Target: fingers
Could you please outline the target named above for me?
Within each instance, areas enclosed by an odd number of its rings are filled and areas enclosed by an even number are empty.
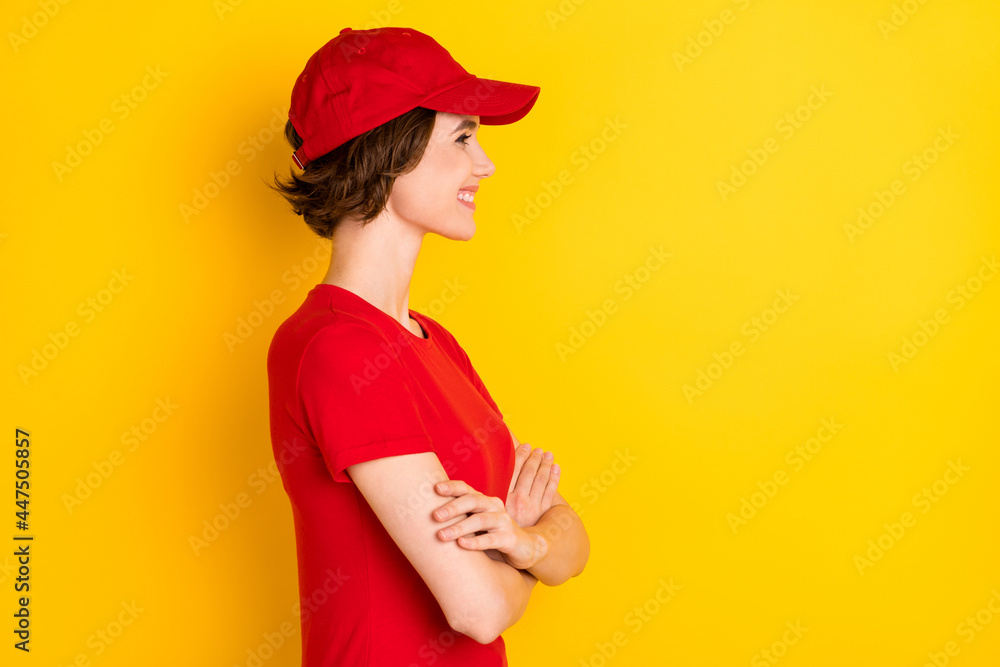
[[[554,497],[557,491],[561,470],[559,464],[553,464],[550,471],[549,477],[542,496],[541,507],[543,513],[551,508]]]
[[[531,448],[529,444],[525,443],[515,449],[515,458],[513,472],[508,491],[508,497],[510,496],[514,489],[523,465],[531,453]]]
[[[445,521],[458,515],[493,510],[493,506],[481,501],[482,496],[478,497],[473,494],[468,494],[452,500],[438,508],[433,513],[433,518],[438,521]]]
[[[484,550],[489,556],[492,549],[496,551],[500,560],[517,569],[525,569],[530,567],[546,555],[547,545],[541,536],[535,536],[522,532],[519,537],[515,532],[500,530],[481,535],[468,535],[460,537],[457,541],[458,545],[469,550]]]
[[[467,518],[452,525],[437,531],[440,538],[444,540],[452,540],[458,538],[462,546],[469,544],[486,545],[481,548],[492,548],[497,546],[496,537],[486,540],[478,539],[488,537],[489,533],[503,529],[510,525],[510,520],[504,512],[490,511],[492,512],[481,512],[473,514]],[[477,531],[489,531],[488,535],[474,536]]]
[[[454,496],[458,496],[469,493],[475,490],[462,480],[449,480],[440,482],[435,485],[435,491],[442,495]]]
[[[502,507],[500,499],[486,496],[461,480],[450,480],[436,484],[434,489],[446,496],[457,496],[436,509],[432,514],[433,518],[439,521],[444,521],[461,514],[490,511],[495,511],[498,505]]]
[[[522,467],[514,489],[518,492],[522,493],[526,496],[530,495],[531,489],[539,466],[542,460],[543,449],[535,448],[526,459]]]
[[[515,471],[519,470],[532,451],[530,444],[525,443],[515,449]]]
[[[553,452],[545,452],[541,460],[532,484],[530,494],[533,499],[537,502],[541,502],[545,490],[550,477],[550,471],[552,467],[554,456]]]
[[[487,533],[480,535],[466,535],[458,538],[457,542],[461,547],[471,550],[480,550],[497,549],[501,546],[496,533]]]

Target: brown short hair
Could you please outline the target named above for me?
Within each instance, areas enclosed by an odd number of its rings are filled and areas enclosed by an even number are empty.
[[[332,238],[335,227],[345,216],[360,217],[365,225],[383,211],[395,178],[415,169],[431,137],[437,112],[426,108],[418,107],[358,136],[308,163],[300,176],[290,171],[289,178],[283,181],[276,175],[272,187],[288,200],[294,213],[302,216],[309,227],[322,238]],[[289,120],[285,127],[285,138],[295,151],[304,143]]]

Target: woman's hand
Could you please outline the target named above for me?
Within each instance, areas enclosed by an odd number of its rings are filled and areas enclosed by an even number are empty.
[[[560,468],[554,461],[554,455],[539,448],[532,450],[526,442],[515,450],[515,466],[505,506],[507,512],[519,527],[524,528],[534,526],[540,518],[552,505],[560,477]]]
[[[433,512],[435,520],[444,521],[461,514],[468,514],[467,518],[437,532],[440,540],[457,540],[458,545],[465,549],[487,551],[496,550],[504,562],[517,569],[527,569],[544,557],[548,545],[541,536],[529,533],[522,529],[507,512],[502,499],[484,495],[459,479],[435,484],[435,489],[440,495],[457,496]],[[486,553],[492,558],[496,559],[492,554]]]

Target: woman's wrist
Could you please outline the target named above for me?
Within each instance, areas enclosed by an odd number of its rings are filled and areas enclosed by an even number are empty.
[[[530,527],[522,528],[518,527],[518,540],[512,552],[501,552],[505,562],[516,569],[527,570],[540,561],[548,553],[549,545],[543,534]]]
[[[548,540],[543,533],[534,527],[531,527],[525,530],[533,540],[534,544],[534,556],[533,561],[530,567],[532,567],[544,558],[548,554],[550,546]]]

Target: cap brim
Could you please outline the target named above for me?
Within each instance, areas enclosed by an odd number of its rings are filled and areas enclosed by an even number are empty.
[[[474,77],[459,85],[424,101],[419,106],[434,110],[461,115],[479,115],[481,125],[502,125],[512,123],[524,117],[534,105],[540,92],[541,87]]]

